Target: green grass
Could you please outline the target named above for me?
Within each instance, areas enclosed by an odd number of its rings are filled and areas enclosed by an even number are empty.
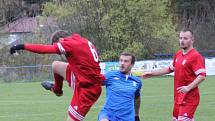
[[[32,82],[30,83],[0,83],[0,121],[66,121],[67,115],[67,108],[69,104],[72,94],[69,88],[68,89],[65,83],[64,90],[64,96],[60,97],[56,97],[55,95],[48,92],[44,90],[41,87],[39,82]],[[173,77],[162,77],[160,78],[154,78],[143,80],[143,86],[141,94],[141,106],[140,113],[141,119],[144,119],[144,121],[170,121],[171,119],[173,99]],[[214,121],[215,117],[214,113],[215,111],[215,94],[214,90],[215,84],[215,76],[208,76],[205,81],[201,84],[200,88],[201,92],[201,101],[200,105],[197,110],[195,119],[198,121]],[[85,121],[96,121],[98,113],[103,105],[105,97],[105,89],[102,95],[97,103],[92,107],[90,111],[87,115]]]

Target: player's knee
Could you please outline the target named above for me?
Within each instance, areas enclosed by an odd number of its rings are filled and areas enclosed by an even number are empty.
[[[66,78],[66,71],[68,63],[63,62],[59,61],[55,61],[52,63],[52,67],[53,73],[58,74],[64,78]]]
[[[59,61],[55,61],[52,63],[52,67],[53,71],[61,70],[65,70],[68,64],[68,63],[63,62]]]
[[[56,68],[57,67],[63,63],[65,62],[58,61],[54,61],[52,64],[52,68]]]
[[[59,61],[54,61],[52,64],[52,69],[55,70],[56,70],[56,69],[58,66],[59,65]]]

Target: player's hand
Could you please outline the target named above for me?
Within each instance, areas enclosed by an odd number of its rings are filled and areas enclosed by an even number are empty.
[[[178,87],[177,90],[178,93],[186,93],[190,91],[190,90],[189,86],[180,86],[182,87]]]
[[[141,78],[146,79],[152,77],[152,72],[150,71],[146,71],[148,72],[144,72],[141,76]]]
[[[13,45],[10,49],[10,54],[12,54],[16,53],[17,50],[23,50],[24,49],[24,45],[23,44],[19,44],[17,45]]]

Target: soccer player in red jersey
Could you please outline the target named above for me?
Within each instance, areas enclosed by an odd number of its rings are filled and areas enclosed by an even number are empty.
[[[173,62],[169,67],[157,70],[150,71],[148,72],[144,72],[141,76],[144,78],[146,78],[154,76],[158,76],[170,73],[174,71],[174,100],[173,117],[172,121],[194,121],[194,114],[196,110],[200,100],[200,96],[198,86],[203,80],[205,80],[206,73],[205,64],[204,58],[198,53],[196,49],[193,48],[194,38],[193,32],[189,29],[182,29],[184,30],[180,31],[179,38],[179,43],[181,50],[178,51],[175,55],[173,59]]]
[[[54,84],[50,82],[46,81],[41,84],[44,88],[53,92],[58,96],[61,96],[63,93],[62,88],[64,79],[68,81],[69,86],[74,88],[74,93],[68,109],[68,117],[67,121],[79,121],[83,120],[85,116],[92,106],[96,101],[99,97],[101,93],[101,88],[102,82],[105,78],[101,73],[100,75],[101,70],[99,64],[99,60],[97,52],[95,46],[89,41],[85,38],[82,37],[78,34],[73,34],[73,35],[61,38],[55,36],[54,38],[56,42],[51,45],[35,44],[23,44],[15,45],[11,47],[10,52],[12,54],[16,53],[17,50],[25,50],[36,53],[43,54],[58,54],[65,55],[66,59],[67,59],[68,63],[57,61],[53,62],[52,66],[53,70],[54,80]],[[57,32],[53,35],[61,33]]]

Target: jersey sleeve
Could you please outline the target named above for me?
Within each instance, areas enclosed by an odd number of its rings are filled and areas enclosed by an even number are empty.
[[[107,85],[110,84],[110,81],[109,81],[111,74],[110,72],[107,73],[103,76],[105,76],[105,80],[103,81],[103,85]]]
[[[69,53],[73,47],[72,43],[72,39],[71,41],[62,41],[64,40],[60,41],[56,43],[54,43],[54,46],[59,50],[60,54],[65,55]]]
[[[29,51],[32,52],[42,54],[60,54],[60,53],[56,47],[52,45],[48,45],[38,44],[24,44],[24,49]]]
[[[75,48],[77,47],[77,41],[81,41],[79,40],[84,39],[78,34],[73,34],[72,36],[61,39],[59,42],[55,43],[54,42],[54,46],[56,46],[60,52],[60,54],[67,55],[65,54],[71,53],[74,49]]]
[[[195,73],[196,76],[200,75],[205,76],[206,76],[205,61],[205,60],[201,55],[197,55],[194,59],[193,57],[192,65],[192,69]]]

